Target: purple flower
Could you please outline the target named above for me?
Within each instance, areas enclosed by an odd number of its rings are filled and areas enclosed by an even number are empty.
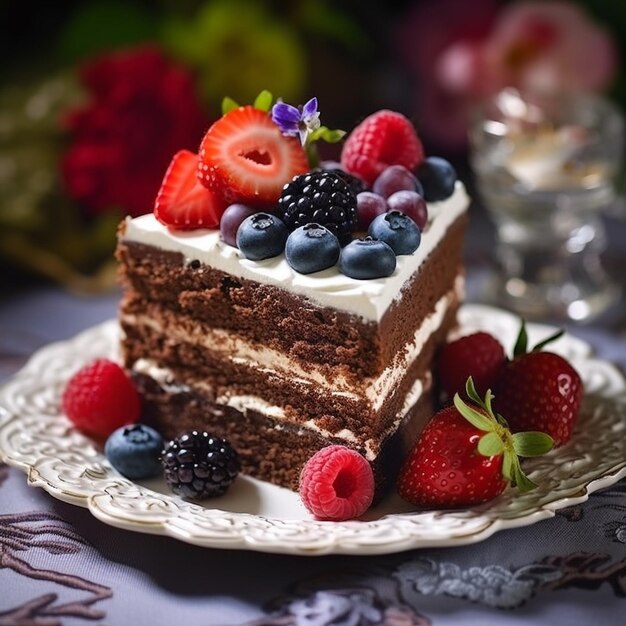
[[[317,98],[313,97],[303,107],[297,107],[281,102],[277,102],[272,108],[272,119],[279,127],[283,135],[290,136],[299,136],[302,145],[305,145],[308,134],[320,127],[319,113],[317,109]]]

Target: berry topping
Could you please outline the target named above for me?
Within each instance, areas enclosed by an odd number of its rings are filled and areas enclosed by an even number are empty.
[[[366,191],[357,194],[357,209],[358,229],[366,232],[370,224],[376,217],[387,212],[388,208],[386,200],[381,196],[372,192]]]
[[[285,185],[278,202],[278,214],[283,220],[288,229],[292,231],[299,227],[312,222],[325,226],[337,237],[342,245],[346,244],[350,239],[357,220],[356,205],[356,197],[344,180],[332,173],[324,171],[317,171],[304,175],[295,177],[292,181]]]
[[[220,222],[220,236],[223,241],[229,245],[235,247],[237,246],[236,241],[237,232],[241,224],[245,219],[258,212],[257,210],[242,204],[236,203],[228,206],[222,215]]]
[[[423,196],[422,187],[412,172],[402,165],[392,165],[382,171],[373,184],[372,191],[386,198],[398,191],[408,191],[417,192]]]
[[[203,228],[217,228],[225,205],[220,197],[199,183],[197,178],[198,156],[186,150],[182,150],[175,154],[166,172],[155,201],[154,212],[155,217],[163,224],[177,230],[189,230]]]
[[[410,121],[400,113],[388,110],[381,110],[369,116],[354,129],[344,144],[341,155],[341,161],[343,169],[358,176],[371,186],[379,175],[390,165],[402,165],[409,170],[414,170],[422,161],[424,157],[423,147]]]
[[[61,405],[64,412],[77,428],[90,434],[104,439],[118,427],[138,421],[140,411],[140,399],[131,379],[119,365],[107,359],[97,359],[79,370],[68,382],[63,392]]]
[[[428,207],[423,197],[416,192],[403,190],[394,193],[387,199],[387,203],[389,210],[394,210],[402,212],[413,220],[421,230],[424,230],[428,219]]]
[[[283,252],[288,234],[287,229],[282,221],[275,216],[267,213],[256,213],[243,221],[237,231],[236,244],[246,258],[252,260],[260,260],[277,256]]]
[[[400,212],[396,211],[390,211],[375,218],[369,226],[368,233],[372,238],[381,240],[390,246],[396,255],[405,255],[412,254],[419,247],[421,240],[421,235],[420,230],[412,219]]]
[[[429,202],[445,200],[453,194],[457,178],[457,173],[451,164],[443,158],[437,157],[428,157],[419,167],[417,171],[417,176],[422,185],[425,199]]]
[[[107,439],[104,450],[106,456],[112,465],[123,475],[131,479],[141,479],[153,477],[161,473],[162,469],[160,461],[160,456],[163,445],[163,441],[159,433],[150,427],[142,424],[135,424],[128,426],[124,426],[114,431]]]
[[[583,385],[579,375],[569,362],[559,355],[551,352],[541,350],[545,345],[562,335],[561,331],[543,341],[528,352],[525,325],[523,322],[514,351],[514,358],[504,365],[495,385],[496,399],[493,403],[499,412],[506,416],[513,431],[526,430],[540,430],[552,436],[557,446],[566,442],[571,438],[581,405],[583,393]]]
[[[357,279],[372,279],[390,276],[396,269],[396,255],[388,244],[370,237],[366,237],[362,239],[354,240],[342,249],[339,264],[340,271],[346,276]]]
[[[363,180],[358,177],[351,174],[341,169],[341,167],[336,168],[329,169],[325,170],[334,174],[343,180],[349,187],[355,195],[357,195],[362,192],[370,190]]]
[[[472,376],[478,391],[483,394],[489,389],[493,389],[498,375],[506,359],[504,350],[500,342],[491,335],[485,332],[477,332],[452,341],[444,346],[438,356],[437,367],[438,380],[442,390],[451,399],[455,393],[463,393],[468,376]]]
[[[240,460],[237,453],[226,440],[214,436],[206,432],[191,431],[183,434],[166,444],[161,456],[165,479],[174,492],[184,497],[198,499],[218,496],[224,494],[237,476],[240,470]]]
[[[359,517],[368,509],[372,502],[374,493],[374,477],[371,467],[364,457],[357,452],[341,445],[331,445],[320,450],[309,459],[301,472],[299,492],[305,507],[316,517],[323,520],[341,521]]]
[[[293,269],[302,274],[307,274],[323,270],[336,264],[341,252],[341,247],[336,236],[325,227],[315,223],[310,223],[300,227],[291,233],[287,239],[285,250],[286,260]]]
[[[492,499],[499,495],[510,481],[521,491],[528,491],[536,486],[522,471],[518,456],[539,456],[549,451],[554,444],[550,436],[540,432],[529,432],[512,434],[501,417],[494,414],[491,405],[492,396],[488,393],[483,401],[478,395],[470,378],[466,388],[472,404],[465,403],[457,393],[454,398],[454,404],[439,411],[427,424],[400,471],[397,481],[397,491],[402,498],[418,506],[445,508],[474,506]]]
[[[305,152],[297,138],[284,136],[268,114],[252,106],[243,106],[229,111],[210,127],[202,141],[199,152],[200,160],[197,174],[202,184],[222,197],[226,204],[240,202],[256,206],[271,206],[278,200],[283,185],[297,175],[306,172],[309,168]]]

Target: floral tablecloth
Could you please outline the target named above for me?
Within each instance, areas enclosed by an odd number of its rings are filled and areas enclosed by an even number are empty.
[[[496,624],[609,625],[626,623],[626,480],[592,496],[586,503],[559,511],[554,518],[523,528],[501,532],[473,546],[412,551],[388,556],[328,556],[311,558],[197,548],[168,538],[124,531],[102,524],[86,510],[56,500],[42,490],[29,488],[22,472],[0,464],[0,626],[41,626],[90,624],[212,625],[353,626],[431,626]],[[83,329],[115,315],[118,293],[85,300],[49,287],[11,297],[0,304],[0,380],[6,380],[34,350],[52,340],[67,338]],[[599,355],[626,369],[626,336],[620,331],[610,333],[592,327],[569,330],[592,344]]]

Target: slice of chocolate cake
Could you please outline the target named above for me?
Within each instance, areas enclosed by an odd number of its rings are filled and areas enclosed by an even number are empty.
[[[428,220],[415,253],[399,256],[392,275],[363,281],[341,274],[336,265],[308,275],[293,271],[283,254],[260,261],[247,260],[240,250],[225,243],[215,229],[171,230],[152,214],[125,221],[120,229],[118,251],[125,291],[120,313],[124,362],[137,382],[144,400],[145,419],[169,438],[189,429],[205,429],[228,439],[241,456],[244,473],[296,490],[302,465],[319,449],[335,442],[358,450],[372,465],[380,496],[433,409],[431,367],[435,351],[456,323],[456,313],[463,294],[462,249],[468,199],[462,184],[458,180],[451,197],[428,205]]]
[[[229,441],[239,454],[244,473],[296,490],[303,465],[315,452],[331,444],[345,445],[361,454],[373,468],[377,498],[384,492],[433,409],[431,369],[435,352],[454,325],[463,290],[461,255],[469,199],[450,165],[441,159],[427,160],[412,123],[400,113],[384,110],[371,114],[348,135],[343,145],[340,164],[314,168],[314,140],[338,141],[345,134],[321,126],[315,97],[299,108],[278,101],[269,112],[265,93],[254,106],[228,107],[206,133],[197,154],[182,150],[174,156],[157,197],[153,214],[126,220],[120,228],[117,254],[125,291],[120,311],[123,358],[143,397],[144,420],[171,439],[189,430],[206,430]],[[415,177],[420,171],[425,187]]]

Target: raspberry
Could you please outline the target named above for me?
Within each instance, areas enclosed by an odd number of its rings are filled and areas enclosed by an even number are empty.
[[[359,517],[368,509],[372,502],[374,493],[374,479],[371,467],[364,457],[357,452],[341,445],[331,445],[320,450],[307,461],[301,473],[299,492],[305,506],[317,519],[340,521]]]
[[[206,432],[192,431],[183,434],[168,443],[162,453],[162,461],[165,479],[174,492],[184,497],[198,499],[218,496],[224,494],[237,476],[240,470],[240,460],[237,453],[226,440],[212,435]]]
[[[117,428],[137,421],[140,413],[140,399],[131,379],[119,365],[107,359],[97,359],[79,370],[68,382],[63,393],[61,404],[63,411],[76,427],[89,434],[105,439]]]
[[[460,338],[445,345],[438,356],[438,376],[441,389],[451,398],[457,393],[463,394],[468,377],[472,376],[479,394],[484,394],[489,389],[493,390],[498,376],[506,360],[504,350],[499,341],[486,332],[477,332]]]
[[[381,110],[366,118],[363,122],[354,129],[344,144],[341,155],[341,163],[345,170],[361,178],[371,187],[377,178],[389,165],[401,165],[412,171],[424,161],[424,150],[412,124],[406,117],[399,113],[388,110]]]

